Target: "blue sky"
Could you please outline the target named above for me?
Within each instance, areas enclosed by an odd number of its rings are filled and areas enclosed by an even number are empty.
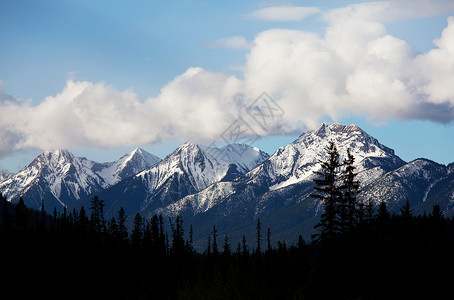
[[[355,1],[91,1],[69,0],[16,1],[1,0],[0,5],[0,104],[2,108],[0,127],[0,168],[16,171],[41,151],[58,147],[68,148],[75,153],[100,161],[114,160],[137,145],[162,157],[171,152],[179,143],[189,140],[206,144],[219,140],[225,129],[238,117],[245,117],[244,109],[263,91],[269,92],[285,111],[284,116],[264,131],[256,130],[262,137],[254,144],[270,153],[295,139],[300,132],[323,121],[357,124],[407,161],[423,156],[441,163],[454,162],[454,96],[450,89],[454,80],[453,32],[447,18],[454,15],[454,1],[404,0],[375,2]]]

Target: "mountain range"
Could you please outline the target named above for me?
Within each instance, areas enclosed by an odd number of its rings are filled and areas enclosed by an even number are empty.
[[[385,201],[391,211],[397,212],[408,199],[415,213],[430,212],[434,204],[439,204],[443,212],[450,216],[454,214],[454,164],[444,165],[422,158],[407,163],[398,157],[392,149],[384,145],[355,125],[328,124],[323,122],[317,129],[305,132],[293,142],[276,150],[271,156],[257,148],[242,144],[232,144],[219,148],[185,143],[162,160],[139,148],[111,163],[98,163],[74,155],[63,149],[43,153],[16,174],[0,173],[0,189],[9,201],[16,202],[21,196],[28,207],[39,208],[43,199],[48,210],[67,208],[89,207],[89,201],[95,194],[105,201],[106,217],[116,216],[118,210],[123,206],[127,215],[132,216],[138,212],[147,218],[156,213],[171,217],[182,216],[186,225],[193,224],[194,238],[201,245],[210,233],[215,223],[219,235],[228,234],[231,239],[239,241],[242,235],[254,240],[256,222],[259,217],[263,228],[272,228],[272,238],[294,242],[300,233],[306,238],[310,236],[321,212],[322,204],[309,196],[313,190],[314,171],[320,169],[320,162],[326,159],[325,147],[334,140],[342,160],[349,148],[354,157],[362,192],[358,196],[361,201],[372,201],[376,204]]]
[[[53,210],[54,206],[59,210],[88,195],[95,193],[135,174],[159,162],[159,158],[138,148],[122,157],[118,161],[106,163],[98,163],[82,157],[76,157],[67,150],[59,149],[42,153],[29,164],[15,174],[9,174],[0,181],[0,191],[10,201],[16,204],[21,196],[28,207],[41,208],[41,200],[45,200],[45,204],[48,210]]]

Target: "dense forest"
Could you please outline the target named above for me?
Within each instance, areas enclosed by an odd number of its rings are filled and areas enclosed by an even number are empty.
[[[22,200],[14,206],[1,196],[0,214],[1,280],[2,293],[21,298],[28,297],[102,299],[383,299],[436,298],[448,295],[452,277],[454,241],[454,220],[445,218],[437,205],[427,214],[415,216],[408,202],[401,209],[399,214],[390,214],[384,201],[377,205],[360,203],[355,199],[359,189],[351,154],[341,163],[335,145],[331,144],[328,150],[329,158],[322,166],[315,181],[316,189],[312,196],[322,201],[324,209],[312,240],[308,243],[300,237],[296,245],[287,245],[285,241],[271,241],[272,228],[262,228],[258,218],[255,241],[243,239],[238,244],[231,244],[228,236],[218,236],[215,224],[203,254],[195,252],[192,242],[192,229],[185,233],[182,219],[178,217],[174,220],[155,215],[146,220],[139,214],[135,214],[132,231],[127,230],[125,212],[121,208],[116,218],[105,220],[103,211],[104,201],[95,196],[86,210],[83,206],[79,211],[45,214],[44,200],[40,211],[27,208]]]

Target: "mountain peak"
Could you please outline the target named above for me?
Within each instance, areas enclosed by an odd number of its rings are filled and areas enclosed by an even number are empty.
[[[57,149],[52,151],[48,151],[44,152],[37,157],[32,164],[37,162],[41,162],[45,161],[51,164],[52,165],[62,165],[73,162],[75,158],[73,154],[66,149],[63,149],[59,148]]]
[[[201,154],[202,152],[202,150],[198,144],[190,143],[191,142],[186,142],[180,146],[170,154],[166,157],[172,157],[177,156],[184,157],[189,155],[189,156]]]
[[[181,146],[177,148],[180,149],[185,149],[198,150],[200,149],[198,144],[196,144],[189,142],[185,142],[185,143],[181,145]]]
[[[350,125],[344,125],[337,123],[322,123],[317,129],[303,133],[294,143],[298,144],[302,144],[306,147],[312,145],[317,148],[326,146],[329,141],[333,141],[340,152],[344,152],[349,148],[352,150],[354,155],[364,158],[367,156],[381,157],[388,156],[394,156],[394,150],[383,145],[376,139],[368,134],[358,126],[352,124]]]
[[[350,135],[355,132],[361,133],[362,134],[366,134],[361,128],[353,124],[349,125],[345,125],[337,123],[329,123],[323,122],[319,127],[312,131],[308,131],[320,137],[326,137],[333,134],[343,134]],[[302,136],[303,136],[308,133],[306,132],[301,135]]]
[[[58,148],[54,150],[45,151],[43,154],[47,156],[52,155],[50,156],[55,156],[59,157],[61,156],[66,157],[70,157],[74,156],[72,154],[69,150],[61,148]]]
[[[142,148],[138,147],[135,148],[135,149],[130,152],[130,153],[134,155],[137,154],[142,154],[144,150]]]

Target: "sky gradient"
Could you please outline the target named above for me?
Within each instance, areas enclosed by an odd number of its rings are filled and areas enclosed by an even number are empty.
[[[0,7],[0,168],[16,171],[45,149],[64,148],[99,161],[113,161],[138,145],[162,158],[182,142],[191,141],[206,144],[221,143],[226,129],[237,120],[244,120],[252,131],[262,137],[253,144],[270,153],[295,139],[304,129],[316,127],[321,121],[357,124],[407,161],[422,157],[446,164],[454,161],[454,20],[454,0],[343,1],[231,1],[227,2],[213,1],[16,1],[2,0]],[[248,119],[247,108],[265,91],[285,113],[263,127]]]

